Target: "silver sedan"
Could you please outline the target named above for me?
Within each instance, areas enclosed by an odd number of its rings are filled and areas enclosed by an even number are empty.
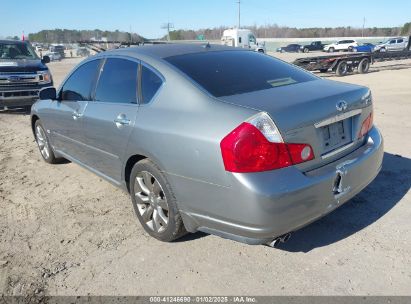
[[[329,213],[349,200],[363,189],[376,177],[382,165],[383,147],[381,134],[373,124],[372,95],[368,88],[323,79],[272,57],[241,49],[212,45],[177,44],[171,45],[145,46],[105,52],[88,58],[76,67],[67,77],[59,89],[47,88],[40,93],[40,100],[33,105],[31,116],[33,132],[44,160],[52,164],[63,158],[79,164],[129,193],[137,216],[145,230],[152,236],[163,241],[173,241],[188,232],[200,231],[251,244],[269,244],[273,246],[288,239],[290,233]]]

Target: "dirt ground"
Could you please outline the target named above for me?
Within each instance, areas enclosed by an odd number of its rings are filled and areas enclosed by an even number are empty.
[[[293,234],[289,242],[276,249],[263,246],[251,246],[200,233],[190,235],[175,243],[162,243],[148,236],[137,221],[129,197],[110,184],[72,163],[49,165],[42,160],[30,130],[29,116],[16,112],[0,113],[0,294],[19,295],[35,294],[66,295],[304,295],[411,295],[411,140],[411,60],[374,64],[369,74],[361,75],[356,74],[337,79],[330,74],[324,77],[369,86],[373,92],[376,124],[381,130],[385,139],[385,156],[382,170],[374,182],[355,198],[328,216]],[[61,62],[50,63],[56,86],[79,59],[66,59]],[[294,59],[288,54],[277,54],[286,61]]]

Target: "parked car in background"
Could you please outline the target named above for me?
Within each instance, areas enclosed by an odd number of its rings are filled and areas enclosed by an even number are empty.
[[[138,219],[148,234],[162,241],[173,241],[187,232],[203,231],[250,244],[268,243],[272,246],[289,238],[289,233],[322,217],[345,203],[367,186],[377,175],[381,167],[384,152],[381,134],[373,124],[372,96],[369,89],[361,86],[323,79],[273,57],[246,50],[218,45],[182,44],[170,44],[108,51],[88,58],[73,70],[63,82],[58,92],[53,87],[40,92],[41,100],[33,104],[31,116],[33,132],[41,154],[46,162],[55,163],[60,156],[81,165],[129,193]]]
[[[56,52],[60,54],[62,59],[63,58],[65,57],[65,47],[62,45],[52,45],[49,47],[49,51],[52,53],[56,53]]]
[[[358,46],[358,43],[354,40],[340,40],[330,44],[324,46],[323,50],[327,52],[344,51],[352,51],[354,47]]]
[[[82,57],[86,57],[90,55],[90,51],[85,47],[80,47],[76,49],[76,56]]]
[[[375,47],[375,45],[371,43],[364,43],[361,45],[359,45],[355,47],[354,46],[352,52],[373,52]]]
[[[290,44],[284,47],[277,48],[277,52],[300,52],[301,46],[302,45],[296,44]]]
[[[50,59],[50,61],[61,61],[62,59],[62,57],[60,53],[56,52],[49,52],[44,55],[47,55]]]
[[[40,89],[46,87],[53,85],[52,78],[46,63],[51,60],[47,55],[40,59],[28,41],[0,40],[0,108],[7,108],[31,106],[38,98]]]
[[[400,51],[405,50],[408,44],[408,38],[406,37],[398,37],[396,38],[391,38],[387,40],[386,41],[376,45],[374,50],[377,52],[396,51]]]
[[[229,29],[224,31],[221,40],[221,44],[228,46],[244,48],[248,49],[262,53],[266,53],[265,43],[258,43],[256,38],[254,34],[251,30],[247,29]]]
[[[322,50],[324,50],[323,49],[325,45],[320,41],[313,41],[312,43],[308,45],[304,45],[300,46],[300,51],[307,53],[311,51]]]

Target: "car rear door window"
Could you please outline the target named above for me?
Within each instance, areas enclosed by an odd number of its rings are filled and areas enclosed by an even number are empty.
[[[157,92],[161,86],[163,82],[162,80],[155,72],[143,65],[142,64],[141,79],[142,101],[143,104],[146,104],[150,102],[153,97]]]
[[[61,99],[69,101],[83,101],[91,99],[91,91],[95,82],[95,80],[100,62],[100,60],[93,60],[82,65],[75,71],[73,73],[65,83],[61,91]]]
[[[137,86],[138,64],[137,62],[125,59],[117,58],[108,58],[104,65],[96,88],[95,101],[117,103],[137,103]]]
[[[165,58],[165,60],[172,64],[196,82],[212,95],[216,97],[226,96],[245,93],[304,82],[319,79],[310,73],[304,71],[296,67],[267,55],[258,54],[257,52],[247,51],[214,51],[179,55]]]

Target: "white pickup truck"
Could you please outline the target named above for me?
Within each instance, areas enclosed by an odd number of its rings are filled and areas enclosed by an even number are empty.
[[[250,30],[246,29],[229,29],[224,31],[220,42],[224,45],[236,47],[246,48],[262,53],[266,53],[265,43],[259,44],[256,39],[254,34]]]

